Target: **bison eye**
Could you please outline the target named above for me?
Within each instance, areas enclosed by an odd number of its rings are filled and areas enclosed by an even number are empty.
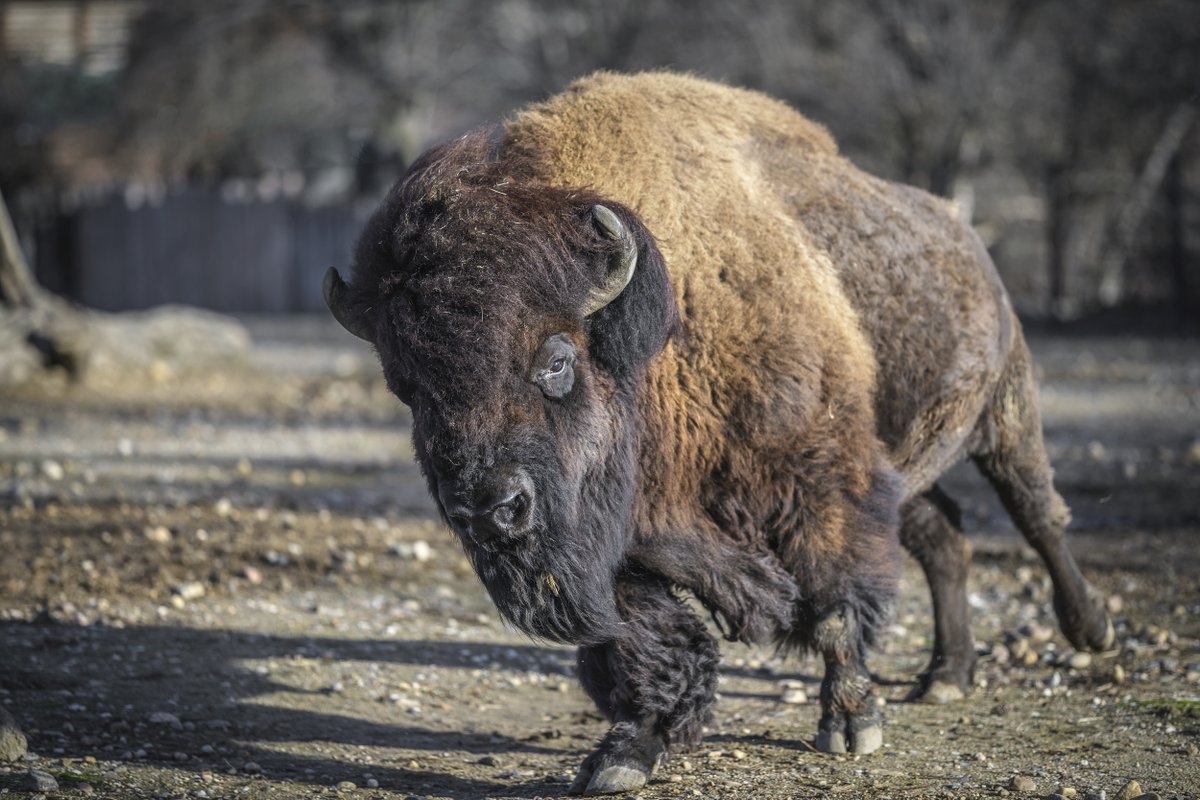
[[[554,334],[546,339],[535,353],[529,379],[538,386],[546,397],[560,399],[566,396],[573,388],[576,351],[574,346],[565,334]]]

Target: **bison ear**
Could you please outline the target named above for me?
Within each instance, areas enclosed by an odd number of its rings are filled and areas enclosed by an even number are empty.
[[[618,245],[605,260],[605,278],[601,287],[593,291],[584,305],[588,325],[589,355],[616,378],[636,377],[650,359],[660,351],[679,325],[676,303],[664,260],[652,235],[634,212],[618,204],[606,203],[590,207],[592,222],[602,236]]]
[[[347,286],[340,276],[336,268],[330,267],[325,274],[323,281],[323,292],[325,301],[333,316],[347,331],[364,340],[369,342],[373,341],[368,327],[362,318],[351,313],[346,301]]]

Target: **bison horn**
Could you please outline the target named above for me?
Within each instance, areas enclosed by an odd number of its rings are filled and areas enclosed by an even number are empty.
[[[334,318],[349,332],[366,341],[373,341],[366,326],[361,318],[351,315],[346,307],[345,300],[345,294],[347,286],[340,276],[336,268],[331,267],[326,271],[323,281],[323,293],[325,301]]]
[[[626,287],[632,278],[636,268],[638,256],[637,246],[631,233],[613,211],[602,205],[597,204],[592,207],[593,218],[603,235],[610,240],[619,240],[622,245],[619,252],[612,257],[603,286],[592,291],[583,307],[583,316],[589,316],[612,302]]]

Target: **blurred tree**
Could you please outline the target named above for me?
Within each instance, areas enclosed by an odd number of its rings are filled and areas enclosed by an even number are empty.
[[[299,193],[316,202],[344,202],[356,193],[377,193],[430,142],[498,117],[595,69],[678,68],[757,88],[788,101],[831,128],[845,153],[871,171],[955,199],[963,216],[978,224],[1025,309],[1046,305],[1064,316],[1163,289],[1168,275],[1186,276],[1191,255],[1185,207],[1196,190],[1185,157],[1197,147],[1194,102],[1200,67],[1200,4],[1192,0],[1004,0],[985,4],[935,0],[749,0],[736,4],[714,0],[341,0],[150,0],[134,31],[128,66],[118,84],[108,126],[93,125],[90,149],[107,168],[94,174],[159,184],[194,182],[235,184],[262,195]],[[1174,256],[1146,271],[1154,280],[1126,280],[1148,250],[1146,221],[1174,202],[1177,222],[1153,235],[1175,238]],[[38,102],[28,91],[6,90],[0,74],[0,118],[17,118]],[[55,145],[47,159],[78,173],[86,158]]]

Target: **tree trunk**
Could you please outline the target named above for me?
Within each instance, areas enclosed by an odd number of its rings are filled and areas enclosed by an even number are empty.
[[[2,194],[0,192],[0,304],[6,307],[32,308],[39,292],[20,247],[16,232]]]
[[[4,200],[0,195],[0,387],[24,384],[53,369],[64,369],[73,381],[116,384],[167,377],[194,370],[208,375],[240,364],[249,348],[250,338],[245,328],[233,319],[198,309],[165,307],[140,313],[109,314],[77,308],[42,287],[35,281],[20,246]]]
[[[1124,299],[1124,268],[1136,243],[1136,234],[1166,174],[1170,163],[1179,149],[1197,117],[1197,108],[1189,101],[1184,101],[1172,112],[1141,170],[1125,204],[1121,207],[1116,217],[1112,235],[1102,262],[1099,298],[1102,304],[1112,306]]]
[[[31,360],[44,368],[63,368],[73,377],[77,377],[85,362],[86,350],[85,321],[82,315],[65,302],[42,289],[35,280],[24,256],[3,196],[0,194],[0,372],[14,373],[0,376],[0,382],[25,378],[31,367]]]

